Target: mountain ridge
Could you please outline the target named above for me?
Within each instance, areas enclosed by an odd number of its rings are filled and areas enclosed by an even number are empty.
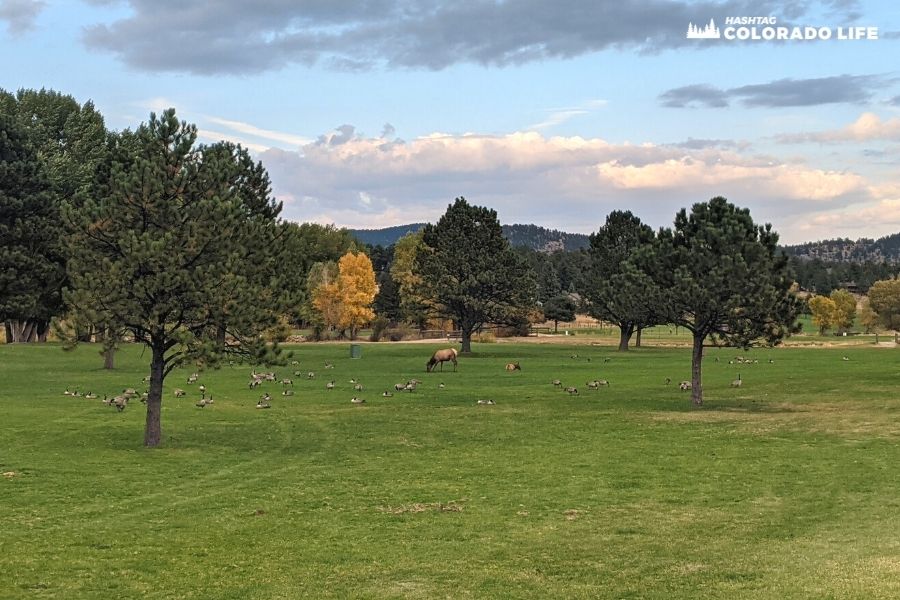
[[[514,246],[523,246],[539,251],[549,253],[560,250],[571,251],[586,248],[589,244],[589,236],[585,234],[569,233],[532,224],[510,224],[502,225],[503,235]],[[393,244],[406,234],[418,232],[425,227],[426,223],[412,223],[408,224],[376,229],[349,229],[350,233],[363,244],[387,246]]]

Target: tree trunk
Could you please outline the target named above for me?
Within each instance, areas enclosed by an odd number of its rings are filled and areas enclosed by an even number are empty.
[[[462,328],[461,331],[461,353],[471,353],[471,341],[472,329]]]
[[[224,350],[226,343],[226,327],[224,323],[222,323],[217,326],[216,331],[216,345],[219,350]]]
[[[152,355],[149,392],[146,404],[146,414],[144,447],[158,447],[161,442],[161,409],[165,350],[162,341],[153,340],[152,347]]]
[[[703,344],[706,337],[694,332],[693,338],[692,361],[692,401],[694,405],[699,406],[703,405],[702,390],[701,366],[703,355]]]
[[[620,324],[620,340],[618,348],[619,351],[627,351],[629,342],[632,336],[634,329],[634,324],[629,322],[630,323]]]
[[[39,343],[46,343],[47,341],[50,329],[50,321],[40,320],[36,322],[36,326],[35,330],[36,334],[36,341]]]
[[[115,347],[108,347],[103,350],[104,365],[104,369],[109,370],[114,370],[114,365]]]
[[[557,334],[558,332],[558,320],[554,320],[554,333]]]
[[[4,321],[5,335],[5,340],[7,344],[13,343],[13,337],[11,323],[10,321]]]
[[[641,346],[641,339],[643,327],[639,326],[636,328],[635,343],[635,348],[640,348]]]

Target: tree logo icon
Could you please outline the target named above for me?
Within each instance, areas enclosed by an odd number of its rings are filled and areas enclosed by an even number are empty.
[[[716,26],[713,19],[711,18],[708,24],[702,29],[690,22],[689,25],[686,36],[687,39],[719,39],[721,36],[720,31]]]

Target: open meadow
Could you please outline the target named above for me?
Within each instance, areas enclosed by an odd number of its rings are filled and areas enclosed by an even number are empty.
[[[475,344],[473,356],[460,357],[459,370],[425,374],[424,364],[437,344],[363,344],[361,360],[349,359],[349,343],[293,346],[297,366],[277,367],[278,378],[292,377],[294,396],[283,397],[281,382],[248,389],[249,364],[202,371],[198,383],[186,385],[191,369],[176,370],[166,381],[163,409],[163,446],[152,451],[142,448],[144,406],[135,399],[122,413],[98,400],[63,395],[65,390],[112,395],[129,386],[143,390],[149,356],[135,345],[118,352],[116,371],[105,372],[96,346],[66,352],[54,345],[0,346],[0,473],[0,598],[218,598],[900,598],[900,363],[896,350],[865,346],[758,350],[710,349],[704,362],[705,405],[698,410],[676,384],[690,374],[690,349],[648,347],[620,354],[609,346],[550,344]],[[422,381],[415,392],[381,393],[413,378]],[[198,409],[198,384],[205,384],[215,403]],[[261,393],[273,396],[269,411],[254,408]],[[574,396],[550,384],[554,378],[579,389]],[[599,377],[612,385],[589,391],[584,383]],[[759,362],[728,364],[738,354]],[[522,371],[505,372],[511,361],[521,361]],[[187,389],[186,398],[172,398],[175,387]],[[365,405],[350,404],[354,394],[366,399]],[[744,385],[729,387],[739,373]],[[355,393],[351,379],[365,388]]]

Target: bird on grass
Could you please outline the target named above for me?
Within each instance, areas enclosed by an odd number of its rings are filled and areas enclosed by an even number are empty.
[[[495,401],[491,399],[487,399],[485,400],[479,400],[477,401],[477,405],[494,405]]]
[[[362,404],[366,402],[364,399],[354,396],[355,397],[351,398],[351,403],[356,404]]]
[[[261,399],[257,402],[256,407],[258,409],[267,409],[271,408],[271,404],[269,402],[265,402]]]

